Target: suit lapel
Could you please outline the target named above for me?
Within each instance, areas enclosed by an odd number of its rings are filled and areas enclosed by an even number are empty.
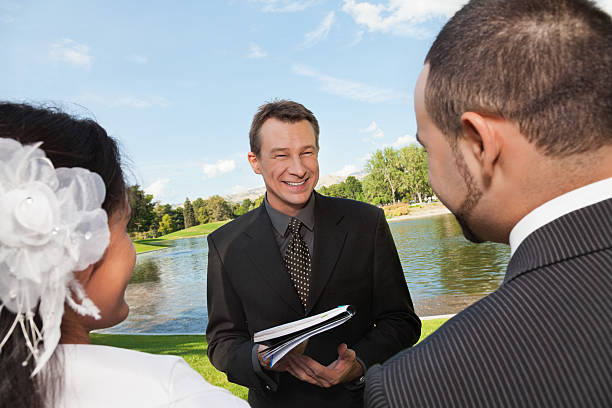
[[[263,203],[258,209],[259,213],[255,220],[245,231],[245,251],[254,264],[255,268],[259,275],[283,300],[287,305],[301,315],[304,313],[303,307],[286,271],[276,242],[273,235],[272,226]]]
[[[310,291],[307,303],[306,313],[309,314],[313,307],[317,302],[331,276],[344,245],[347,233],[340,224],[344,214],[337,211],[330,199],[315,193],[315,216],[314,239],[314,258],[312,268]]]

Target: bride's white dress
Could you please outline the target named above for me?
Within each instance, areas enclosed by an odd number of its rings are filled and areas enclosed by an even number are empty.
[[[65,383],[59,406],[69,408],[94,408],[99,407],[112,408],[169,407],[175,408],[208,407],[229,407],[244,408],[249,406],[245,401],[234,396],[227,390],[212,385],[207,382],[180,357],[175,356],[157,355],[107,346],[63,344],[58,347],[63,355],[65,370]]]

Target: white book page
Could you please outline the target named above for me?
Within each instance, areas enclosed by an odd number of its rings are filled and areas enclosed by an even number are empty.
[[[324,325],[313,331],[302,334],[291,341],[266,352],[264,355],[264,359],[270,358],[270,365],[273,366],[290,351],[304,341],[309,338],[315,335],[338,326],[342,324],[353,316],[349,314],[341,319],[331,322],[328,324]]]
[[[271,339],[279,337],[299,331],[315,325],[319,323],[332,318],[346,312],[350,306],[348,304],[343,306],[339,306],[326,312],[288,323],[257,332],[254,335],[254,342],[259,343]]]

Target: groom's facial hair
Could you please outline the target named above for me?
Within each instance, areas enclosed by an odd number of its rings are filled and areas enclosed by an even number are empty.
[[[466,239],[474,243],[483,243],[485,240],[476,235],[470,227],[467,221],[483,194],[482,190],[478,188],[472,175],[470,172],[464,157],[455,144],[451,148],[453,148],[457,169],[465,181],[467,190],[466,197],[458,210],[454,214],[459,224]]]

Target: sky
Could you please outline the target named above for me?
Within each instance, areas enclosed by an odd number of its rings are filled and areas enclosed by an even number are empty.
[[[61,107],[69,113],[94,118],[114,137],[119,140],[128,163],[130,183],[137,183],[161,203],[179,204],[186,200],[218,194],[224,196],[264,185],[261,176],[254,174],[247,161],[249,126],[258,106],[278,98],[296,100],[314,112],[320,124],[320,173],[343,176],[363,172],[370,153],[387,146],[400,147],[415,142],[416,125],[413,110],[414,85],[427,51],[443,24],[463,4],[465,0],[236,0],[166,1],[0,0],[0,99]],[[612,0],[600,0],[596,2],[612,14]]]

